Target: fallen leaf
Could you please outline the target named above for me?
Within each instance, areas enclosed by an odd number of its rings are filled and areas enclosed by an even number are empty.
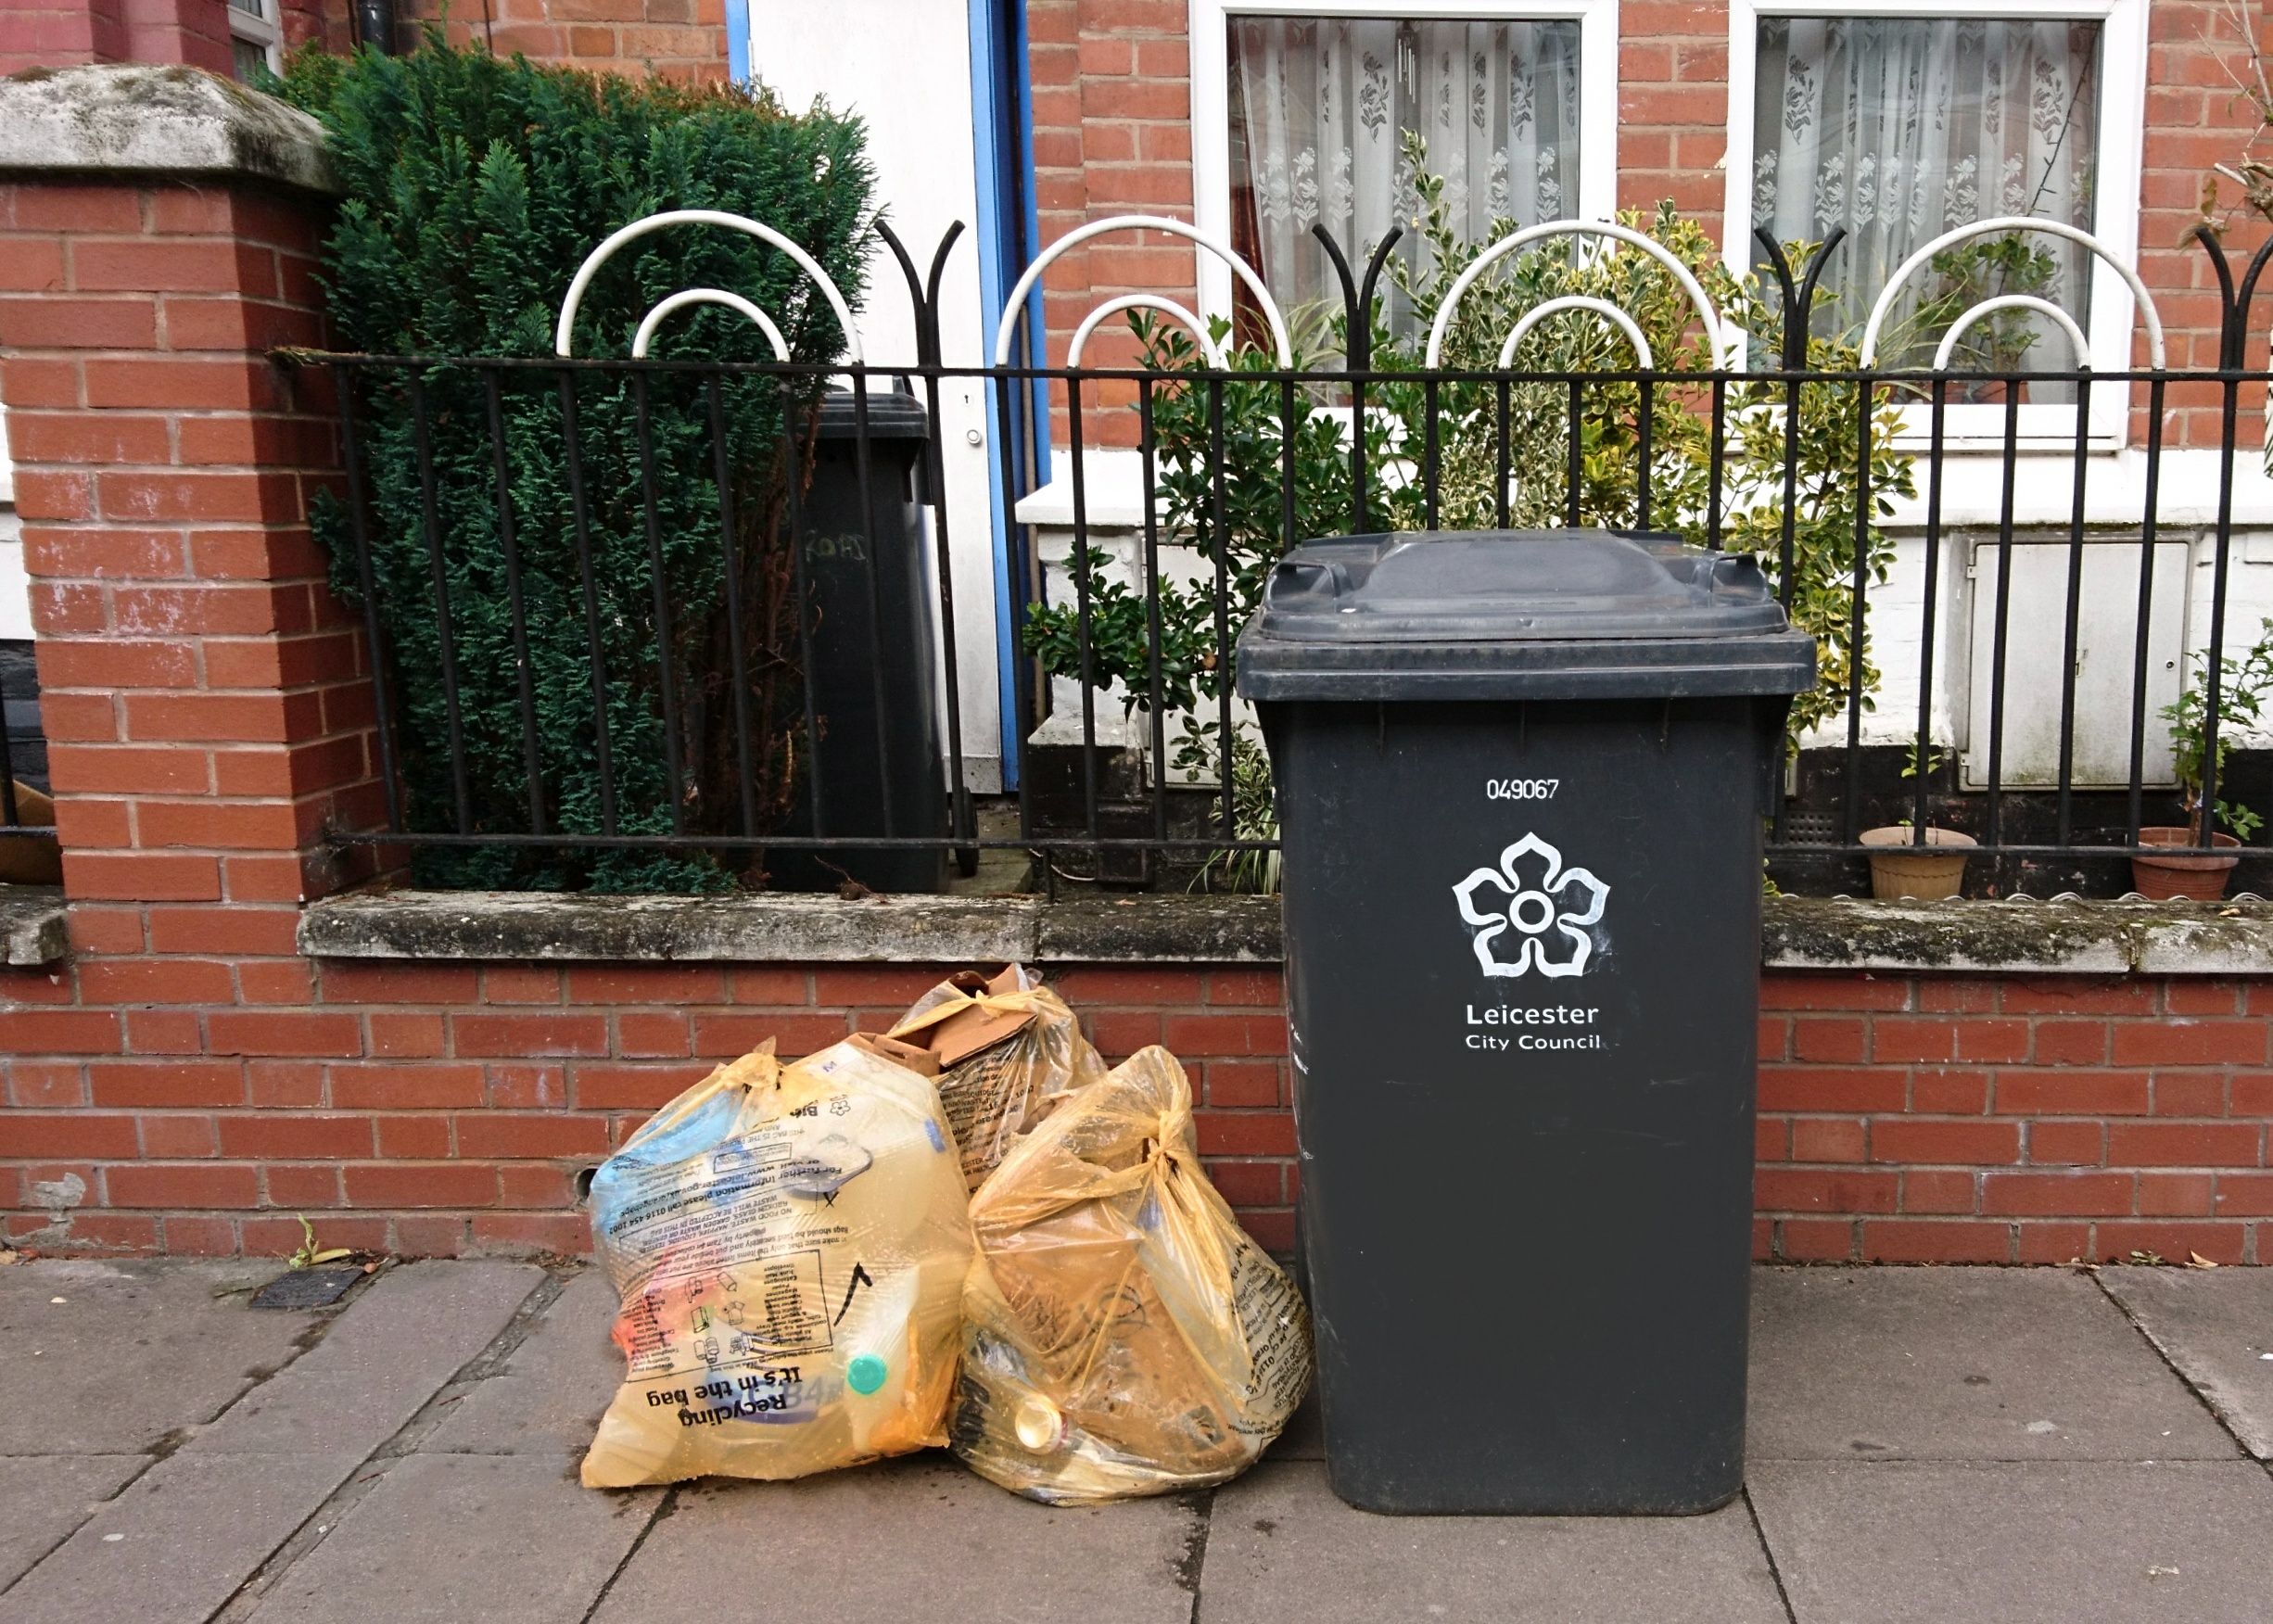
[[[2190,1251],[2189,1267],[2202,1269],[2214,1269],[2221,1266],[2216,1262],[2204,1257],[2197,1251]]]
[[[2179,1576],[2178,1567],[2155,1565],[2148,1567],[2145,1572],[2150,1579],[2165,1576]]]
[[[322,1264],[352,1256],[352,1249],[341,1248],[335,1248],[314,1253],[310,1260],[311,1264]]]

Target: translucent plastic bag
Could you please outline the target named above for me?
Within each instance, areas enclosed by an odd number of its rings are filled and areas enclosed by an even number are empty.
[[[1057,1097],[1103,1078],[1107,1068],[1082,1034],[1074,1013],[1030,971],[1012,964],[988,981],[971,971],[959,974],[924,995],[892,1031],[892,1037],[925,1046],[939,1060],[938,1089],[946,1117],[959,1147],[967,1186],[975,1191],[1019,1136],[1046,1114]]]
[[[1291,1281],[1244,1232],[1202,1172],[1193,1142],[1190,1089],[1175,1058],[1155,1046],[1058,1104],[1043,1123],[1016,1143],[971,1202],[978,1250],[964,1293],[965,1351],[951,1427],[951,1448],[972,1468],[997,1484],[1041,1502],[1074,1503],[1177,1491],[1222,1481],[1243,1470],[1279,1432],[1307,1389],[1311,1368],[1308,1315]]]
[[[709,1474],[758,1478],[794,1478],[942,1443],[959,1339],[959,1292],[972,1255],[964,1186],[922,1050],[862,1035],[784,1067],[767,1046],[720,1069],[658,1111],[595,1175],[590,1197],[596,1249],[622,1300],[614,1333],[629,1368],[581,1466],[589,1488],[665,1483]]]

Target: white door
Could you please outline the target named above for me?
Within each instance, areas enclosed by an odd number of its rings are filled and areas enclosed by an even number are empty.
[[[969,21],[965,6],[949,0],[857,0],[848,5],[815,5],[809,0],[749,0],[750,72],[794,109],[819,98],[863,120],[883,214],[924,274],[942,234],[957,220],[966,226],[950,257],[940,297],[943,360],[948,366],[983,364]],[[943,382],[937,433],[943,452],[966,783],[976,793],[1000,790],[1001,758],[995,571],[985,387],[979,379]],[[873,246],[859,330],[865,357],[873,367],[911,362],[917,354],[913,310],[899,266],[880,238]]]

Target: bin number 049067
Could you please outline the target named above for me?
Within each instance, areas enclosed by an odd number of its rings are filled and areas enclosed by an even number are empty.
[[[1542,800],[1554,798],[1559,787],[1560,779],[1487,779],[1486,790],[1487,799],[1493,801]]]

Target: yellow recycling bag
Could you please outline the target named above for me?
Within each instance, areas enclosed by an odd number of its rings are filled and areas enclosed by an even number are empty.
[[[1107,1068],[1082,1034],[1074,1013],[1031,971],[1011,964],[989,981],[966,971],[924,994],[891,1032],[891,1037],[922,1045],[939,1062],[938,1088],[945,1115],[959,1147],[966,1183],[974,1191],[1022,1133],[1045,1115],[1059,1096],[1103,1078]]]
[[[582,1482],[596,1489],[667,1483],[705,1475],[790,1478],[941,1443],[959,1345],[959,1297],[972,1252],[964,1186],[922,1050],[864,1034],[784,1067],[767,1046],[725,1066],[659,1110],[594,1176],[591,1196],[595,1246],[622,1301],[614,1333],[629,1369],[582,1464]]]
[[[1175,1058],[1154,1046],[1070,1097],[1014,1146],[971,1201],[978,1249],[964,1292],[965,1350],[951,1425],[951,1447],[972,1469],[1006,1489],[1051,1503],[1075,1503],[1178,1491],[1222,1481],[1243,1470],[1279,1432],[1307,1389],[1311,1367],[1308,1316],[1293,1283],[1243,1230],[1203,1173],[1194,1146],[1190,1089]]]

